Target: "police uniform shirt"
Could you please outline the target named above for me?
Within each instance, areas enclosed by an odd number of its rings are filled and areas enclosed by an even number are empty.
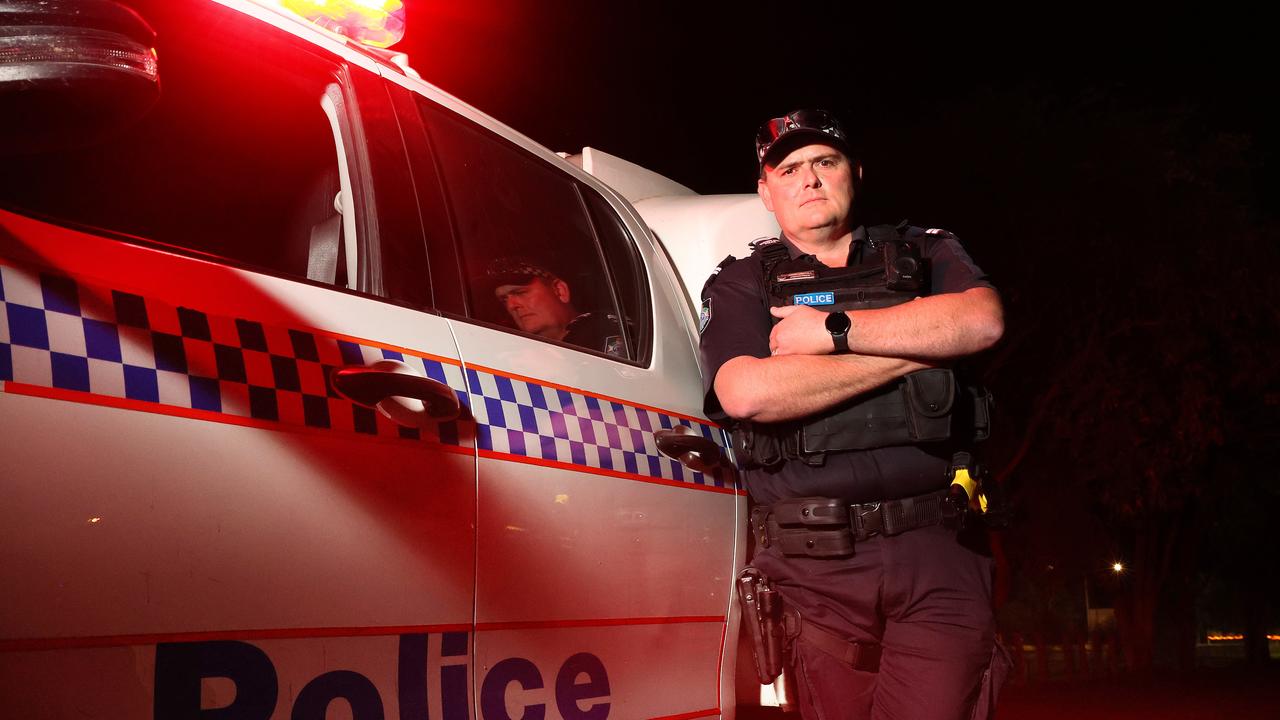
[[[812,496],[839,497],[851,502],[868,502],[920,495],[944,487],[953,449],[944,442],[933,446],[900,446],[827,454],[824,465],[812,466],[791,458],[774,468],[745,470],[744,478],[755,501],[769,504],[783,498]],[[769,310],[769,299],[760,258],[755,254],[725,266],[711,285],[704,310],[701,353],[704,370],[705,409],[709,417],[720,422],[728,419],[714,394],[713,381],[722,364],[737,356],[770,357],[769,338],[773,325]],[[977,287],[993,287],[951,233],[911,227],[907,237],[918,244],[929,265],[932,294],[956,293]],[[804,254],[783,235],[782,239],[791,258],[822,267],[816,256]],[[851,254],[865,244],[866,230],[859,226],[850,247]],[[855,338],[858,330],[856,322],[849,333]]]
[[[579,315],[568,324],[563,342],[598,351],[617,357],[626,357],[626,350],[623,341],[622,330],[617,315],[587,312]]]

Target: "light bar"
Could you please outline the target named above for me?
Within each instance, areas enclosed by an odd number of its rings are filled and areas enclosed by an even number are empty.
[[[402,0],[280,0],[281,7],[300,16],[317,25],[362,44],[386,49],[403,38],[405,28],[404,17],[404,6]]]

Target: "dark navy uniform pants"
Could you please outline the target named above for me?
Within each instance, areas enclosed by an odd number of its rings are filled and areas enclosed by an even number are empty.
[[[804,720],[961,720],[969,717],[995,642],[991,595],[993,563],[978,544],[959,540],[955,531],[933,525],[889,537],[877,536],[856,544],[854,557],[841,559],[789,558],[771,548],[758,550],[752,564],[775,581],[786,602],[798,610],[804,623],[815,623],[845,639],[882,645],[879,673],[857,671],[816,647],[797,639],[792,656],[799,704]]]

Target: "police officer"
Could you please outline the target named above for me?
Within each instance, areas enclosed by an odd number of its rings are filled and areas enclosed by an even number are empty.
[[[1003,335],[1002,307],[996,291],[951,233],[935,229],[853,226],[851,207],[863,173],[838,122],[826,111],[802,110],[768,121],[757,134],[758,195],[777,220],[783,233],[742,260],[723,262],[704,290],[701,342],[709,416],[731,422],[752,501],[756,553],[751,564],[770,578],[795,617],[786,627],[801,714],[808,720],[844,718],[970,718],[994,647],[991,558],[958,537],[955,506],[946,502],[958,452],[972,439],[983,410],[948,368],[955,360],[991,347]],[[885,290],[900,255],[909,258],[906,271],[925,275],[904,291]],[[833,303],[832,298],[865,299],[880,294],[886,301]],[[915,431],[941,418],[943,431]]]
[[[567,282],[546,268],[522,257],[505,256],[494,259],[487,266],[483,283],[491,289],[495,298],[504,308],[517,328],[529,333],[617,356],[625,355],[620,323],[615,315],[595,312],[580,312]]]

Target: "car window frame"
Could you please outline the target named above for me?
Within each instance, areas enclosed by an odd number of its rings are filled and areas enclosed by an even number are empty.
[[[609,290],[614,306],[624,320],[635,323],[643,316],[643,322],[631,333],[623,326],[623,337],[632,363],[639,367],[648,367],[651,362],[654,344],[653,333],[653,291],[648,279],[648,270],[637,245],[636,239],[624,220],[601,191],[575,178],[574,186],[592,232],[600,262],[608,278]],[[635,289],[644,307],[636,308],[638,317],[633,317],[628,311],[627,303],[623,302],[615,262],[610,260],[601,241],[602,232],[586,195],[589,190],[600,213],[608,213],[621,235],[620,240],[626,254],[624,261],[632,273]]]
[[[412,104],[412,121],[402,120],[415,126],[414,131],[406,131],[406,135],[417,133],[423,139],[420,150],[430,162],[417,162],[411,153],[411,166],[430,165],[429,170],[420,174],[429,175],[432,186],[444,208],[436,235],[428,232],[428,245],[434,253],[437,249],[453,261],[450,276],[444,284],[455,286],[451,302],[438,304],[439,313],[451,319],[542,342],[637,367],[649,367],[654,349],[653,326],[653,298],[646,265],[633,232],[602,190],[576,176],[569,167],[561,167],[491,128],[458,112],[423,93],[405,90]],[[551,339],[477,317],[470,299],[463,255],[447,174],[434,148],[438,140],[432,133],[423,105],[428,105],[508,151],[539,165],[561,178],[572,188],[589,233],[596,261],[607,278],[607,297],[613,309],[625,320],[634,320],[625,315],[626,308],[619,302],[620,296],[614,267],[605,254],[597,221],[584,196],[587,191],[594,195],[601,212],[607,212],[616,221],[628,254],[627,262],[635,272],[639,291],[648,304],[642,310],[642,328],[633,335],[624,331],[624,341],[629,354],[624,358],[603,351]],[[433,278],[441,278],[440,263],[432,263],[436,270]],[[409,108],[401,106],[403,113]],[[417,144],[406,140],[407,145]]]

